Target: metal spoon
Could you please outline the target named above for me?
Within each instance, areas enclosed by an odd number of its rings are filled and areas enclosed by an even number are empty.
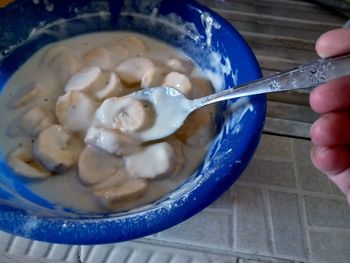
[[[350,75],[350,55],[344,55],[344,56],[322,59],[299,66],[293,69],[264,78],[251,83],[221,91],[206,97],[192,100],[185,97],[182,93],[175,89],[170,87],[158,87],[141,90],[127,95],[140,100],[147,101],[153,105],[155,112],[155,119],[154,124],[151,128],[139,132],[135,135],[142,141],[150,141],[163,138],[169,136],[181,127],[189,114],[199,108],[213,103],[236,98],[266,93],[276,92],[307,88],[311,88],[326,82],[343,76]]]

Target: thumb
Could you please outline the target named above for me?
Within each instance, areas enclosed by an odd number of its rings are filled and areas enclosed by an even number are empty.
[[[350,52],[350,28],[340,28],[342,29],[337,29],[329,31],[320,36],[316,42],[316,44],[315,48],[319,56],[324,58],[326,57],[330,57],[343,54],[348,53]]]

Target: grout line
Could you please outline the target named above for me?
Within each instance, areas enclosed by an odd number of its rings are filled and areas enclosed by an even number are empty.
[[[329,227],[323,226],[308,226],[308,230],[310,231],[319,232],[330,233],[330,234],[334,233],[341,234],[349,235],[350,233],[350,229],[344,228]]]
[[[82,246],[80,245],[78,245],[77,250],[77,255],[76,253],[78,263],[83,263],[82,258]]]
[[[297,190],[298,205],[300,217],[300,222],[303,229],[303,231],[305,235],[305,239],[303,239],[305,256],[309,260],[311,257],[311,251],[310,244],[311,246],[310,240],[309,233],[307,229],[307,215],[304,197],[303,195],[302,186],[301,180],[297,163],[296,154],[295,144],[295,140],[291,140],[291,145],[293,162],[294,172],[296,182]]]
[[[64,255],[61,260],[65,262],[66,261],[67,261],[71,251],[74,247],[73,245],[70,245],[65,254]]]
[[[263,197],[266,205],[267,219],[267,223],[269,227],[271,238],[271,249],[272,255],[276,255],[275,236],[273,225],[272,212],[270,203],[270,199],[268,193],[269,192],[265,189],[262,189]]]
[[[268,193],[266,189],[262,189],[262,195],[264,207],[264,211],[265,225],[267,231],[267,235],[269,239],[268,247],[270,250],[273,256],[276,250],[274,243],[275,244],[273,227],[272,220],[271,211],[269,202]]]
[[[29,255],[31,252],[35,243],[35,241],[31,240],[31,241],[28,245],[25,251],[25,255],[28,256],[29,256]]]
[[[103,262],[105,263],[110,261],[112,256],[113,255],[117,254],[112,252],[117,249],[115,248],[117,247],[111,246],[111,249],[110,249],[105,257]]]
[[[126,248],[128,253],[124,260],[124,263],[128,263],[130,259],[132,254],[133,254],[134,250],[133,248]]]
[[[112,246],[111,245],[107,251],[106,255],[102,258],[101,262],[106,263],[104,262],[109,262],[107,260],[109,259],[110,255],[112,252],[114,247]]]
[[[297,190],[294,188],[287,187],[283,186],[272,185],[260,183],[257,183],[249,181],[246,181],[243,179],[236,182],[237,185],[249,187],[262,188],[270,190],[287,192],[288,193],[297,193]]]
[[[207,247],[199,245],[189,244],[180,243],[172,240],[166,240],[166,248],[170,248],[195,251],[195,252],[202,253],[218,255],[226,256],[230,257],[243,258],[252,260],[256,260],[264,262],[274,262],[274,260],[278,262],[283,261],[281,262],[287,261],[286,263],[292,260],[294,263],[296,259],[288,256],[270,256],[259,254],[260,255],[255,254],[251,251],[236,251],[211,247]],[[146,245],[164,246],[164,241],[144,239],[136,240],[132,241],[137,243],[148,244]],[[205,252],[202,251],[205,250]]]
[[[63,244],[53,243],[51,249],[50,249],[48,254],[46,255],[46,259],[51,260],[55,260],[62,261],[62,263],[67,261],[67,260],[70,250],[73,246],[74,245],[67,245]],[[57,255],[54,255],[58,252],[57,251],[61,251],[64,250],[64,253],[57,258]],[[56,252],[55,250],[56,249]],[[55,259],[52,259],[53,258]]]
[[[304,214],[299,215],[301,216],[301,222],[304,229],[305,235],[305,241],[304,243],[306,251],[306,257],[307,259],[311,259],[312,258],[311,247],[311,242],[310,235],[308,230],[307,219],[307,214],[306,210],[305,199],[301,196],[298,195],[300,211]]]
[[[211,213],[220,213],[221,215],[225,215],[232,216],[232,209],[220,208],[210,207],[210,206],[205,209],[205,210]]]
[[[12,235],[10,240],[9,241],[7,246],[5,250],[5,252],[11,254],[10,250],[11,250],[15,240],[16,236],[14,235]]]
[[[44,255],[42,256],[46,259],[47,259],[53,246],[53,243],[49,243],[46,251]]]
[[[232,233],[233,241],[231,245],[232,248],[235,252],[237,248],[237,224],[238,212],[237,197],[236,188],[235,191],[233,187],[231,187],[230,190],[230,199],[233,200],[232,205],[232,214],[231,212],[232,218]]]
[[[332,194],[322,193],[307,191],[302,191],[303,194],[308,196],[311,197],[315,197],[323,199],[332,200],[341,201],[346,202],[345,197],[340,195],[338,196],[337,194],[336,196]]]
[[[272,185],[266,184],[247,181],[243,180],[236,181],[238,182],[234,183],[237,185],[249,187],[262,188],[269,190],[278,191],[282,192],[298,194],[299,193],[297,189],[283,186]],[[302,190],[299,192],[303,195],[325,199],[335,200],[339,201],[343,201],[345,202],[344,196],[340,195],[336,195],[318,192],[306,191],[307,190]]]
[[[145,262],[149,262],[153,254],[152,251],[148,250],[145,251],[148,253],[145,257],[144,260]]]
[[[88,262],[90,258],[93,254],[93,251],[97,249],[97,246],[90,246],[88,251],[84,259],[84,262]]]
[[[258,153],[256,154],[255,154],[253,159],[256,160],[270,161],[279,162],[284,162],[291,163],[293,162],[289,159],[291,158],[283,157],[273,156],[259,155]]]
[[[51,258],[53,257],[54,253],[53,251],[56,246],[58,246],[58,244],[52,243],[51,243],[49,248],[48,249],[46,254],[45,255],[45,259],[52,260]],[[60,260],[61,260],[61,259],[57,259]],[[62,258],[62,256],[60,257]]]
[[[310,262],[310,260],[308,259],[305,260],[305,258],[300,258],[296,256],[291,256],[280,254],[277,253],[276,256],[281,258],[283,258],[281,259],[285,261],[285,263],[294,263],[298,262],[305,263],[320,263],[318,262]]]
[[[72,253],[73,249],[74,251],[76,247],[76,245],[69,245],[69,247],[64,256],[62,260],[65,262],[66,261],[68,261],[68,259]]]

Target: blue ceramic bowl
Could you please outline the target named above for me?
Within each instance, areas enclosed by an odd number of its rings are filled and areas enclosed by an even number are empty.
[[[259,66],[252,52],[244,40],[234,28],[221,17],[207,8],[193,1],[183,1],[159,0],[91,1],[87,0],[73,1],[50,0],[50,1],[31,0],[29,1],[17,1],[0,10],[0,89],[2,89],[9,78],[20,65],[42,46],[72,36],[89,32],[123,30],[135,31],[161,40],[180,49],[204,69],[209,77],[215,73],[222,87],[230,87],[248,82],[261,77]],[[99,244],[130,240],[158,232],[182,222],[205,208],[227,190],[238,178],[252,157],[259,141],[263,126],[266,108],[266,96],[256,96],[241,100],[225,102],[221,106],[221,113],[228,109],[233,109],[234,113],[221,114],[218,120],[218,131],[204,162],[188,180],[176,190],[152,204],[122,213],[84,213],[73,211],[44,199],[29,190],[25,182],[21,181],[6,164],[5,158],[0,151],[0,229],[18,235],[33,239],[56,243],[79,244]]]

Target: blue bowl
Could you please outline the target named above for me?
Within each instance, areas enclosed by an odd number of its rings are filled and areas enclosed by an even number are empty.
[[[98,244],[124,241],[149,235],[161,231],[177,224],[194,215],[209,205],[221,195],[236,181],[251,159],[259,141],[263,127],[266,109],[266,99],[264,95],[225,102],[220,105],[221,114],[218,119],[218,131],[202,164],[190,178],[175,190],[152,204],[121,213],[87,213],[77,212],[44,199],[31,191],[24,182],[19,179],[7,165],[4,156],[0,151],[0,229],[18,235],[33,239],[50,242],[72,244]],[[174,2],[170,0],[146,1],[142,0],[108,1],[64,1],[56,0],[46,1],[18,1],[0,10],[1,21],[0,26],[0,88],[2,89],[9,78],[19,66],[40,48],[47,44],[69,37],[90,32],[121,30],[135,31],[158,39],[178,48],[197,63],[209,76],[214,72],[219,78],[221,88],[231,87],[255,80],[261,77],[261,71],[253,53],[244,40],[234,28],[220,16],[207,8],[191,0]],[[233,113],[226,113],[233,108]]]

